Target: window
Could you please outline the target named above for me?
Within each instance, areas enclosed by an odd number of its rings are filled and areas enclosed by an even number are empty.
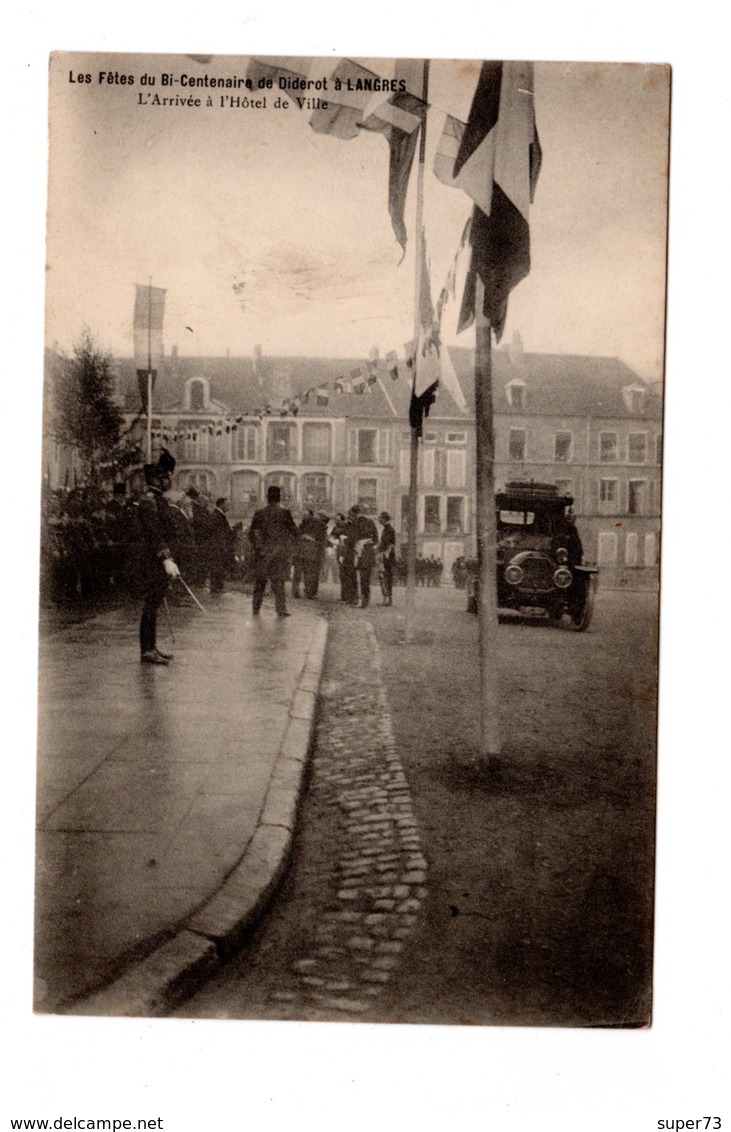
[[[519,381],[515,381],[510,383],[505,387],[508,403],[512,408],[520,411],[525,410],[527,402],[527,388],[524,382]]]
[[[196,412],[201,412],[210,411],[210,391],[208,378],[202,377],[195,377],[187,380],[185,386],[183,397],[183,402],[187,411]]]
[[[642,480],[629,480],[628,510],[629,514],[634,515],[644,514],[645,508],[646,482]]]
[[[423,449],[421,454],[422,458],[421,462],[422,466],[421,482],[425,486],[434,486],[435,482],[435,448]]]
[[[657,435],[655,439],[655,461],[658,465],[662,464],[663,448],[663,439],[662,435]]]
[[[331,427],[329,423],[311,422],[305,422],[303,429],[303,462],[311,464],[329,464],[331,460]]]
[[[268,474],[265,479],[265,489],[268,491],[269,486],[278,486],[281,490],[282,502],[286,504],[294,502],[295,477],[292,473],[280,472],[274,472]]]
[[[658,559],[658,543],[657,536],[653,533],[646,533],[644,539],[644,565],[647,567],[653,567],[657,565]]]
[[[450,451],[446,453],[447,462],[446,465],[446,486],[449,488],[461,488],[465,486],[466,474],[466,453],[463,451]]]
[[[618,456],[617,434],[614,432],[601,432],[599,437],[600,455],[600,462],[605,463],[610,463],[617,462]]]
[[[324,473],[306,473],[301,480],[301,502],[305,505],[314,509],[330,503],[330,476]]]
[[[466,445],[466,432],[447,432],[445,439],[446,444],[455,444]]]
[[[234,503],[250,504],[255,503],[259,500],[259,492],[260,478],[259,474],[253,471],[242,471],[233,473],[231,481],[232,485],[232,498]]]
[[[646,462],[647,450],[647,435],[644,433],[630,433],[628,440],[628,462],[634,464],[642,464]]]
[[[625,566],[635,569],[638,565],[638,553],[639,545],[638,534],[635,532],[630,532],[626,534],[625,549]]]
[[[437,433],[433,431],[429,431],[424,433],[423,439],[425,444],[435,444],[438,439]]]
[[[446,520],[447,532],[450,534],[462,533],[464,529],[464,497],[460,496],[447,496],[447,513]]]
[[[643,411],[644,403],[644,391],[635,389],[630,390],[630,411],[634,413],[640,413]]]
[[[202,381],[193,381],[190,386],[190,391],[189,406],[192,411],[202,411],[205,407],[205,387]]]
[[[249,424],[239,424],[236,431],[235,452],[235,458],[239,461],[254,462],[258,460],[259,444],[259,435],[260,431],[258,426]]]
[[[370,515],[376,514],[378,509],[377,502],[377,483],[376,479],[366,478],[358,478],[357,483],[357,503],[363,512]]]
[[[215,491],[215,484],[213,475],[206,471],[187,471],[180,474],[177,480],[177,485],[179,490],[185,490],[189,487],[194,487],[200,492],[206,494],[213,495]]]
[[[572,457],[572,432],[561,431],[555,434],[555,441],[554,456],[555,462],[569,462]]]
[[[187,422],[185,428],[184,459],[188,462],[203,462],[209,458],[209,450],[212,428],[212,424],[208,422]]]
[[[373,429],[359,429],[357,432],[357,464],[376,463],[377,443],[377,430]]]
[[[615,513],[617,509],[618,495],[618,481],[614,479],[601,479],[599,486],[599,499],[601,512],[605,514]]]
[[[605,565],[613,565],[617,563],[618,547],[618,541],[616,533],[612,532],[600,532],[598,536],[598,563],[600,566]]]
[[[434,534],[441,532],[440,507],[440,496],[428,495],[424,499],[424,531],[428,534]]]
[[[410,482],[410,449],[402,448],[400,452],[400,483],[407,486]]]
[[[274,462],[292,462],[295,457],[295,431],[293,426],[288,424],[275,424],[269,423],[267,430],[267,459]]]
[[[524,429],[510,429],[509,434],[509,459],[513,461],[517,461],[521,462],[525,460],[526,444],[526,434]]]

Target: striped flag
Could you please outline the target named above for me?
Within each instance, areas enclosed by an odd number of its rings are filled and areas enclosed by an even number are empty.
[[[133,320],[134,357],[143,408],[147,409],[147,374],[151,371],[153,388],[156,375],[161,363],[163,351],[162,334],[164,313],[165,289],[144,285],[136,285],[136,291]]]
[[[407,235],[404,218],[407,190],[417,144],[419,128],[424,121],[427,105],[415,92],[421,89],[423,63],[417,60],[395,60],[395,80],[407,87],[377,103],[361,123],[361,128],[382,133],[388,142],[390,155],[389,171],[388,206],[394,233],[401,247],[405,250]]]
[[[310,125],[315,132],[329,135],[348,140],[358,136],[365,111],[371,101],[374,83],[379,78],[375,73],[350,59],[341,59],[329,77],[328,84],[327,106],[313,111],[310,120]]]
[[[407,352],[407,365],[409,356],[413,356],[412,367],[413,380],[409,411],[409,422],[418,437],[422,434],[423,420],[429,413],[431,406],[434,402],[439,379],[439,356],[440,352],[439,323],[435,321],[426,255],[426,241],[422,230],[420,244],[421,254],[419,309],[420,331],[414,354]]]
[[[504,327],[510,291],[529,273],[530,265],[529,206],[533,199],[541,162],[541,151],[535,123],[532,64],[527,62],[483,62],[467,124],[447,116],[433,169],[440,180],[467,193],[474,201],[470,240],[472,259],[466,282],[458,330],[466,328],[474,320],[475,286],[478,273],[485,287],[484,310],[499,342]]]

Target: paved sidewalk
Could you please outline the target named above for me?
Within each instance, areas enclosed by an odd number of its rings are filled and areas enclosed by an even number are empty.
[[[35,1009],[41,1012],[120,1015],[162,1015],[235,947],[282,876],[288,861],[326,643],[327,623],[308,602],[292,602],[292,617],[280,621],[266,602],[259,618],[252,617],[249,596],[232,592],[218,596],[200,595],[206,610],[171,606],[175,644],[160,619],[158,641],[176,657],[167,668],[139,664],[136,607],[105,613],[43,638],[40,648],[35,972]]]

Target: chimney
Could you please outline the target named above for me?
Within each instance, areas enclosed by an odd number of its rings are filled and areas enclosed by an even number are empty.
[[[512,340],[508,348],[509,357],[511,362],[516,368],[520,368],[523,364],[524,356],[524,351],[522,339],[519,331],[515,330],[513,334]]]

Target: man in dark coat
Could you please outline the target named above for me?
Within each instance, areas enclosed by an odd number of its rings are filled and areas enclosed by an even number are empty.
[[[196,556],[192,580],[195,585],[203,586],[208,576],[209,572],[210,512],[205,501],[194,487],[190,487],[186,493],[190,500],[192,515],[193,532],[196,546]]]
[[[379,516],[379,521],[383,527],[378,545],[379,574],[383,596],[383,605],[392,606],[393,582],[394,569],[396,560],[396,539],[395,530],[391,523],[389,514],[384,511]]]
[[[171,528],[166,512],[168,506],[163,494],[170,489],[172,472],[175,466],[175,459],[163,448],[157,464],[143,466],[147,490],[138,507],[138,520],[142,542],[139,560],[139,584],[143,600],[143,606],[139,629],[141,661],[147,664],[166,665],[173,655],[164,653],[157,648],[156,637],[158,610],[164,599],[171,580],[179,576],[179,569],[172,557],[165,532]]]
[[[321,571],[328,539],[327,532],[328,516],[321,512],[317,516],[309,509],[300,523],[294,576],[292,586],[293,597],[299,597],[299,580],[303,579],[305,597],[312,600],[317,596]]]
[[[269,581],[274,594],[277,617],[287,617],[284,583],[289,571],[292,549],[298,534],[296,525],[290,511],[281,506],[281,489],[273,484],[267,491],[267,505],[254,513],[248,534],[254,553],[254,585],[252,599],[252,608],[255,616],[260,612],[267,581]]]
[[[234,534],[226,514],[228,503],[225,497],[217,499],[215,508],[210,516],[210,532],[209,549],[210,571],[210,593],[221,593],[224,589],[224,580],[230,573],[233,562],[233,542]]]
[[[366,608],[370,601],[370,584],[372,571],[376,561],[376,548],[378,544],[378,533],[375,523],[365,515],[361,513],[359,506],[354,506],[350,513],[353,519],[352,527],[347,539],[352,542],[352,559],[357,578],[357,587],[355,605],[359,603],[361,608]]]
[[[329,537],[336,541],[340,577],[341,599],[345,604],[358,605],[358,585],[355,564],[355,522],[358,512],[357,506],[349,512],[347,517],[340,515]]]
[[[171,554],[179,568],[181,577],[185,580],[192,581],[195,573],[195,564],[196,550],[192,522],[186,510],[186,497],[182,491],[170,491],[164,493],[168,506],[164,514],[165,526],[164,532]],[[170,601],[177,605],[193,605],[193,599],[185,592],[185,588],[181,585],[171,590]]]

